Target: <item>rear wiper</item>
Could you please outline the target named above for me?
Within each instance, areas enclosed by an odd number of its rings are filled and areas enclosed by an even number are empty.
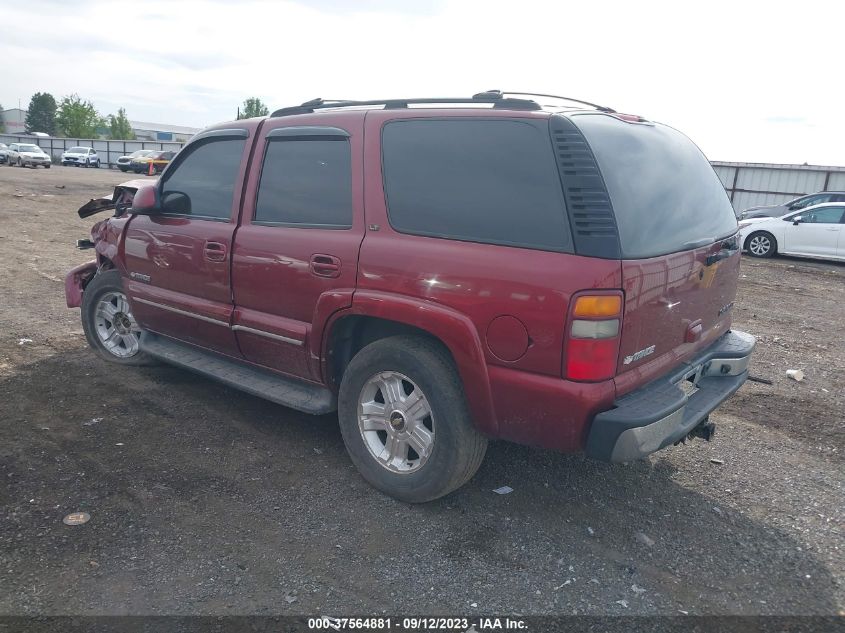
[[[698,240],[688,241],[683,244],[684,249],[689,249],[698,248],[712,244],[717,240],[711,236],[706,238],[702,238]]]

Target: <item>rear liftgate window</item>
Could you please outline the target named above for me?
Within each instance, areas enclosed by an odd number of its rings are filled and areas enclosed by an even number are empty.
[[[585,114],[571,117],[587,140],[596,158],[609,192],[619,231],[623,257],[627,259],[647,258],[690,249],[708,239],[714,240],[731,235],[737,230],[736,216],[722,184],[708,161],[696,145],[680,132],[663,125],[632,124],[602,114]]]
[[[503,120],[399,120],[385,125],[382,135],[384,182],[391,226],[399,232],[428,236],[562,252],[572,252],[572,239],[546,122]]]

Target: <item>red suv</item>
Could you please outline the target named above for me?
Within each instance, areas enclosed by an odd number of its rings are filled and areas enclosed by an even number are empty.
[[[119,185],[112,199],[89,202],[80,215],[114,207],[115,216],[96,225],[82,247],[95,247],[97,259],[67,274],[67,305],[80,307],[89,344],[108,360],[131,365],[159,358],[289,407],[316,415],[337,411],[343,438],[353,462],[370,484],[410,503],[435,499],[463,485],[477,471],[491,437],[619,462],[636,459],[691,436],[710,437],[708,414],[743,384],[755,338],[730,329],[740,258],[735,215],[721,183],[696,145],[671,127],[562,97],[558,108],[541,107],[530,95],[489,91],[470,98],[335,102],[316,100],[263,117],[220,124],[194,136],[155,183]]]

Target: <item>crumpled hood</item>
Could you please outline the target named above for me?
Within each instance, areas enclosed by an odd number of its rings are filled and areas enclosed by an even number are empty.
[[[22,157],[29,158],[49,158],[49,156],[44,153],[28,152],[20,152],[20,156]]]
[[[116,186],[113,194],[90,200],[77,210],[80,218],[85,218],[106,210],[116,209],[118,204],[122,205],[131,203],[135,193],[142,185],[155,184],[158,179],[136,179],[122,183]]]

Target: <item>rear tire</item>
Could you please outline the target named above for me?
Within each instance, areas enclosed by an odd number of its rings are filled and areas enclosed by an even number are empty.
[[[90,346],[105,360],[124,365],[144,365],[153,363],[152,357],[140,351],[141,330],[135,321],[123,290],[121,277],[119,271],[111,270],[99,273],[92,279],[84,290],[81,311],[83,330]]]
[[[775,237],[770,233],[763,231],[758,231],[750,235],[746,242],[746,248],[750,256],[758,258],[771,258],[777,251],[777,243]]]
[[[450,356],[439,343],[415,336],[395,336],[376,341],[359,351],[346,368],[339,389],[338,414],[343,440],[353,462],[365,480],[381,491],[404,502],[423,503],[446,495],[463,485],[477,472],[486,451],[487,441],[473,426],[459,376]]]

